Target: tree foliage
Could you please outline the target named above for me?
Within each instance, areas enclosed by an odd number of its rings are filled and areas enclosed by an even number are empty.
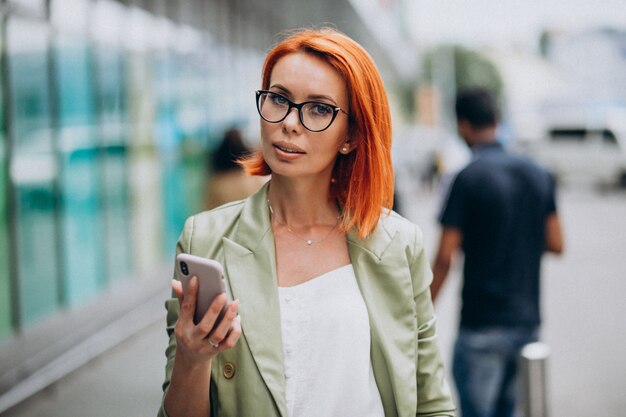
[[[444,82],[450,83],[452,77],[442,76],[442,73],[449,74],[451,73],[449,68],[443,68],[447,65],[454,65],[454,90],[458,91],[466,88],[481,87],[489,89],[495,97],[501,98],[503,87],[502,78],[496,66],[484,56],[478,52],[458,45],[445,45],[426,52],[423,57],[422,66],[421,81],[432,84]]]

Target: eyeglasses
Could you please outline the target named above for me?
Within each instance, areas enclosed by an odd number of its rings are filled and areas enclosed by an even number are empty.
[[[292,108],[297,108],[300,122],[308,130],[314,132],[319,132],[327,129],[334,121],[339,111],[349,115],[339,107],[327,103],[311,101],[297,104],[280,94],[265,90],[257,90],[256,95],[257,109],[261,118],[270,123],[279,123],[287,117]]]

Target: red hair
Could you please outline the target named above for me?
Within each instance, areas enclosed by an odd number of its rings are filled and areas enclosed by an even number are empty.
[[[359,237],[366,237],[374,230],[381,214],[381,207],[391,208],[393,201],[394,176],[391,158],[391,117],[385,89],[379,73],[371,57],[360,45],[347,36],[333,29],[325,28],[318,30],[306,29],[300,30],[278,43],[267,55],[262,72],[262,89],[268,89],[273,66],[284,56],[299,52],[308,53],[320,58],[335,68],[345,81],[349,97],[349,138],[356,147],[352,152],[346,155],[339,155],[336,161],[333,174],[334,181],[330,185],[331,196],[337,199],[343,209],[340,227],[344,233],[356,226]],[[259,150],[241,163],[249,175],[270,175],[271,171]]]

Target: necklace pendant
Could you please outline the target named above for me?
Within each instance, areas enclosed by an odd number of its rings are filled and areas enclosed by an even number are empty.
[[[311,246],[313,243],[313,241],[309,239],[310,240],[306,240],[306,244],[309,246]]]

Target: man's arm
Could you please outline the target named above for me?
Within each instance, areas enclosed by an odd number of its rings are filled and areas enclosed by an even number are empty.
[[[558,254],[562,254],[564,246],[562,232],[559,217],[555,211],[546,218],[545,229],[545,237],[546,245],[545,250],[551,252]]]
[[[444,227],[441,234],[439,247],[433,268],[433,280],[431,286],[431,295],[434,302],[447,276],[452,262],[452,258],[455,252],[460,248],[462,240],[462,234],[460,230],[455,228]]]

